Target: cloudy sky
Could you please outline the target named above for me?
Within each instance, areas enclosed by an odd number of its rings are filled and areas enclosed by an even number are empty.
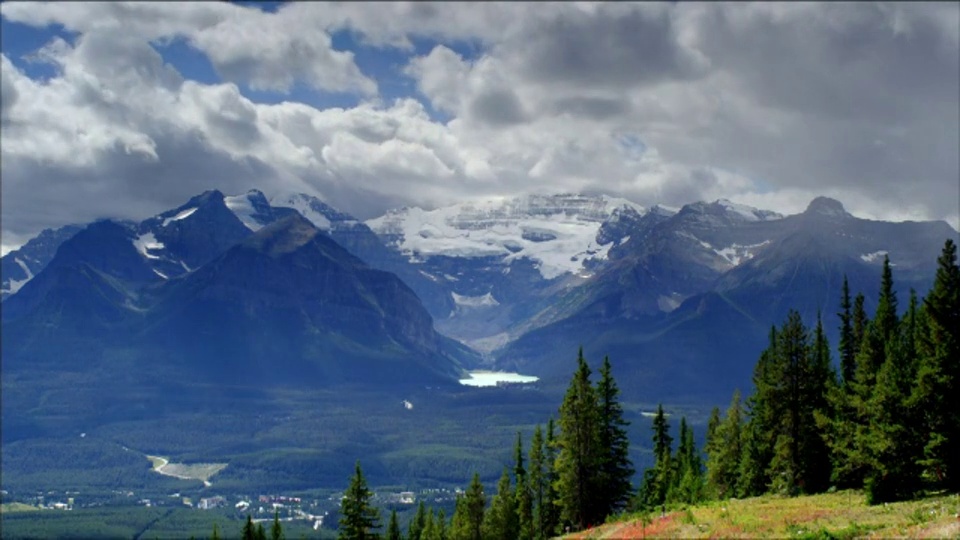
[[[306,191],[365,219],[399,205],[436,206],[467,198],[568,191],[622,195],[646,206],[722,198],[788,213],[800,212],[816,194],[838,197],[853,214],[878,220],[943,219],[958,227],[960,208],[960,4],[628,3],[402,3],[286,4],[218,3],[1,3],[2,125],[2,240],[4,253],[47,227],[108,217],[141,219],[170,208],[209,188],[237,194],[255,186],[268,194]]]

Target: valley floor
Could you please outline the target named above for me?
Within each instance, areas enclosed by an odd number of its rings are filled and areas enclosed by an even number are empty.
[[[933,496],[919,500],[868,507],[863,493],[858,491],[844,491],[834,493],[794,498],[771,496],[708,503],[687,509],[653,514],[645,519],[639,514],[627,515],[620,521],[564,537],[572,539],[711,538],[862,538],[960,538],[960,495]]]

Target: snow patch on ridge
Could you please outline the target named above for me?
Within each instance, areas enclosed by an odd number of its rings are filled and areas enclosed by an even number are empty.
[[[242,223],[252,231],[256,231],[264,226],[255,219],[256,211],[247,193],[243,195],[224,197],[224,203],[237,217]]]
[[[10,294],[14,294],[20,290],[20,288],[33,278],[33,274],[24,262],[19,258],[15,258],[14,261],[19,265],[26,275],[25,279],[19,280],[9,279],[7,291]]]
[[[168,226],[169,223],[173,221],[178,221],[186,218],[193,214],[197,209],[196,207],[192,207],[184,210],[180,212],[176,215],[172,217],[165,218],[161,226],[164,227]]]
[[[149,259],[160,259],[160,257],[149,253],[149,250],[159,250],[164,249],[165,245],[157,240],[152,232],[148,232],[139,236],[133,240],[133,245],[141,255]]]
[[[757,244],[747,245],[740,245],[735,243],[725,248],[718,250],[714,249],[714,252],[724,258],[734,266],[737,266],[743,262],[753,258],[757,249],[769,244],[769,240]]]

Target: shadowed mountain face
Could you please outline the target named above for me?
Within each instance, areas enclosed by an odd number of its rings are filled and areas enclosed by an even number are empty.
[[[48,231],[4,260],[4,269],[59,244],[47,264],[30,266],[32,280],[16,281],[17,292],[3,302],[5,370],[9,366],[61,366],[68,355],[74,366],[164,366],[210,379],[305,384],[365,381],[453,380],[461,360],[467,367],[478,362],[477,354],[432,330],[436,328],[486,351],[499,367],[539,375],[561,387],[569,377],[571,355],[583,344],[591,361],[609,355],[621,369],[618,381],[652,399],[725,400],[734,386],[745,386],[768,331],[793,307],[812,325],[819,312],[835,344],[841,282],[846,275],[853,294],[864,292],[868,312],[873,310],[884,255],[889,255],[903,306],[912,287],[922,295],[932,282],[935,260],[945,238],[957,235],[946,223],[889,223],[855,218],[833,199],[817,198],[804,213],[787,217],[725,201],[691,203],[678,210],[641,207],[619,199],[565,195],[455,205],[435,210],[403,209],[364,224],[312,197],[299,194],[268,199],[253,189],[235,197],[207,191],[181,206],[138,223],[98,222],[81,231]]]
[[[582,344],[588,357],[597,362],[609,354],[619,365],[618,382],[650,400],[722,400],[738,385],[745,391],[754,365],[771,326],[781,324],[790,308],[798,310],[808,325],[814,325],[819,312],[835,347],[843,276],[848,278],[852,295],[864,292],[868,313],[872,313],[878,293],[884,255],[889,255],[901,306],[906,306],[910,288],[923,295],[933,283],[937,256],[946,239],[958,236],[945,222],[893,223],[857,219],[846,212],[838,201],[818,197],[803,214],[782,218],[762,215],[755,219],[741,219],[743,212],[724,212],[718,203],[689,205],[643,232],[641,243],[626,243],[611,255],[612,261],[589,282],[563,296],[549,309],[537,316],[543,324],[530,325],[523,334],[495,353],[501,366],[514,368],[560,382],[568,378],[571,365],[565,359]]]
[[[156,260],[138,250],[135,228],[107,221],[95,223],[62,245],[48,267],[3,304],[4,371],[93,368],[129,377],[139,370],[162,373],[166,376],[236,384],[321,386],[346,382],[378,384],[453,382],[460,372],[457,357],[470,357],[433,330],[431,318],[412,291],[394,275],[371,268],[330,239],[299,214],[292,214],[256,231],[190,273],[164,280],[150,264]]]

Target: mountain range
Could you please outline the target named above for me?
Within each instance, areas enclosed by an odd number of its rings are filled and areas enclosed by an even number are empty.
[[[733,387],[749,384],[750,371],[772,325],[779,324],[792,307],[812,325],[819,314],[833,336],[844,275],[872,311],[884,256],[889,256],[903,305],[910,288],[923,295],[932,283],[936,257],[945,239],[958,236],[946,222],[882,222],[853,217],[838,201],[817,197],[802,214],[786,216],[725,201],[691,203],[680,208],[644,207],[620,198],[569,194],[528,196],[458,204],[434,209],[401,208],[364,223],[310,195],[295,194],[269,199],[256,189],[234,197],[210,190],[177,207],[139,222],[105,220],[46,231],[2,259],[3,371],[96,367],[106,372],[150,365],[163,372],[209,380],[304,385],[398,382],[452,384],[467,369],[480,366],[517,370],[539,376],[545,388],[563,387],[580,345],[594,363],[610,354],[621,386],[649,400],[723,401]]]

